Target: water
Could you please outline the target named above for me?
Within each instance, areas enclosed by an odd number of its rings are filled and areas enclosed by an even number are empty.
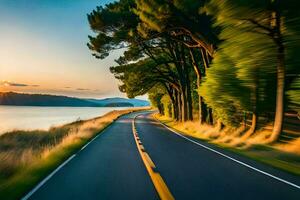
[[[128,109],[125,107],[42,107],[20,106],[0,106],[0,134],[17,129],[25,130],[40,129],[47,129],[52,126],[65,124],[71,122],[75,121],[79,119],[88,119],[100,116],[110,111],[115,110],[121,110]]]

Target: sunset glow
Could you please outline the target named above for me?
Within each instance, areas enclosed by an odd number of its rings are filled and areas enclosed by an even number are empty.
[[[0,91],[11,91],[35,93],[44,93],[88,97],[125,96],[118,91],[117,82],[109,72],[108,68],[114,64],[114,59],[118,57],[118,52],[104,60],[95,59],[90,53],[86,45],[88,41],[87,35],[93,34],[89,27],[86,16],[92,9],[98,5],[105,4],[106,0],[99,1],[95,0],[88,1],[80,0],[75,3],[71,1],[48,0],[42,1],[29,1],[15,0],[17,1],[3,0],[0,6],[1,27],[0,38]]]

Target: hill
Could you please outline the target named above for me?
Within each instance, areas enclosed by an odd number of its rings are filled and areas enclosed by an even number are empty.
[[[149,102],[144,100],[120,98],[118,97],[102,99],[85,99],[72,97],[52,95],[40,94],[30,94],[10,92],[0,92],[0,105],[24,106],[50,106],[73,107],[134,107],[149,106]]]
[[[133,106],[138,107],[148,106],[150,105],[148,101],[137,99],[129,99],[117,97],[112,97],[114,98],[97,99],[90,99],[88,100],[94,103],[98,103],[103,105],[116,104],[123,104],[125,103],[135,105]]]

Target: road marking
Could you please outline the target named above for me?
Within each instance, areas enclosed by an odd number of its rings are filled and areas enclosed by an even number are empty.
[[[58,167],[44,179],[35,187],[25,196],[20,200],[26,200],[28,199],[40,188],[53,176],[64,166],[76,156],[76,154],[74,154],[70,157]]]
[[[60,165],[51,173],[45,178],[28,193],[23,197],[22,196],[21,200],[26,200],[28,199],[41,187],[56,173],[65,165],[70,161],[77,155],[75,154],[74,154],[70,157]],[[109,127],[110,127],[111,124],[116,121],[119,117],[118,116],[116,120],[115,120],[104,128],[94,137],[86,144],[81,148],[79,152],[86,148],[87,146],[101,135],[100,133],[102,132]]]
[[[81,148],[80,151],[84,150],[93,140],[90,141]]]
[[[161,200],[174,200],[174,198],[171,193],[166,184],[161,176],[157,171],[156,167],[154,163],[147,152],[146,151],[144,147],[140,144],[141,142],[139,137],[135,126],[135,120],[138,115],[137,115],[133,118],[132,123],[132,131],[137,147],[139,153],[145,166],[148,173],[157,192]]]
[[[100,133],[97,134],[99,135],[97,135],[91,139],[88,143],[83,146],[80,150],[81,151],[84,149],[92,142],[100,136]]]
[[[177,132],[169,127],[158,120],[156,119],[160,124],[172,132],[181,137],[193,143],[206,149],[224,157],[242,165],[255,171],[265,175],[272,178],[289,185],[298,189],[300,189],[300,186],[298,185],[283,179],[269,173],[256,168],[250,165],[238,160],[220,152],[204,145],[193,140]]]
[[[145,158],[151,167],[152,169],[156,168],[155,164],[154,163],[150,157],[148,153],[145,152],[144,154]]]
[[[77,155],[75,154],[74,154],[70,157],[64,162],[60,165],[51,173],[36,186],[28,193],[20,200],[26,200],[28,199],[41,187],[56,173],[65,165],[70,161]],[[100,134],[99,134],[93,138],[80,149],[81,152],[84,149],[92,142],[100,136]]]

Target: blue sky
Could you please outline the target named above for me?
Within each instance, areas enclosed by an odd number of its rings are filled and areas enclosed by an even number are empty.
[[[91,53],[86,46],[89,34],[93,34],[90,29],[87,21],[86,14],[90,12],[98,5],[103,5],[109,1],[106,0],[0,0],[0,65],[0,91],[11,91],[59,94],[84,97],[92,97],[125,96],[118,91],[118,83],[109,71],[109,67],[115,64],[113,60],[119,56],[121,52],[112,53],[111,56],[104,60],[100,60],[91,56]]]

